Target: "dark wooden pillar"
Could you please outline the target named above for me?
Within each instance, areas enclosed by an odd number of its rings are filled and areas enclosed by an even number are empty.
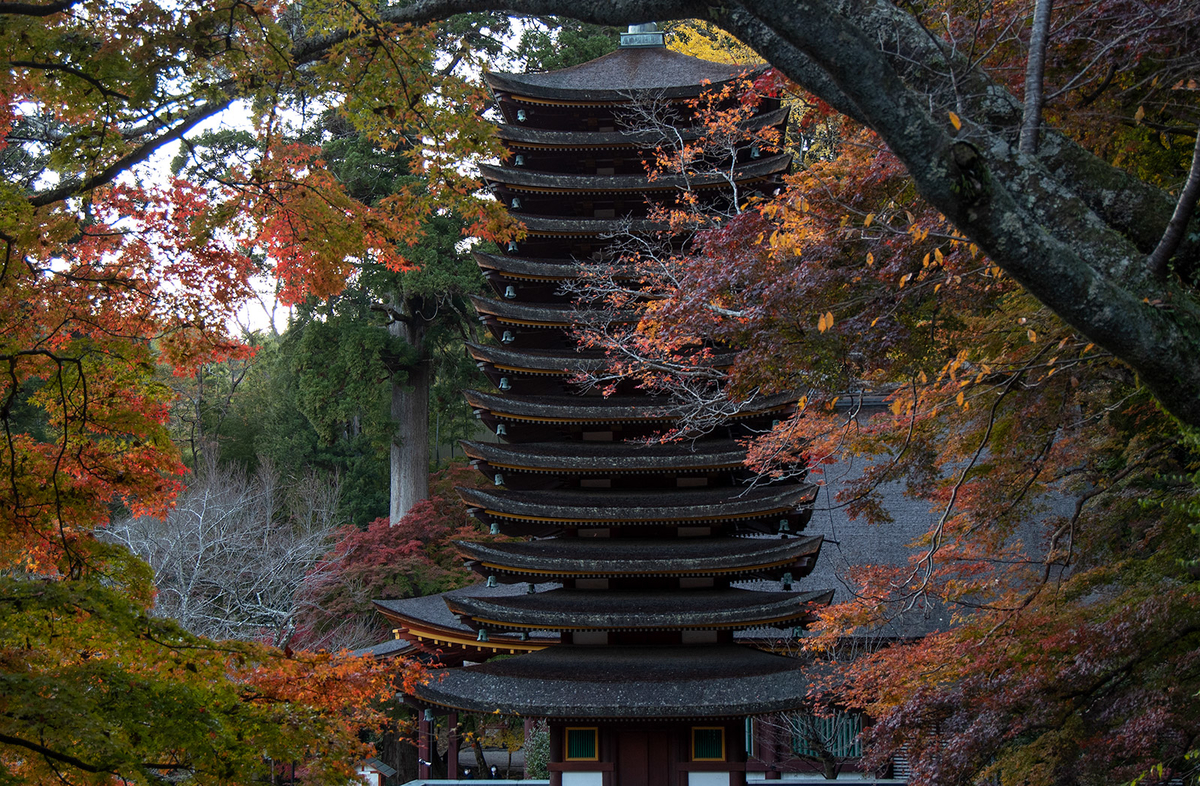
[[[457,712],[451,712],[447,714],[448,736],[447,765],[447,778],[451,780],[457,780],[459,777],[459,765],[458,761],[459,749],[459,741]]]
[[[753,742],[747,739],[745,720],[740,723],[736,722],[730,723],[726,726],[727,757],[731,764],[730,781],[731,786],[747,786],[746,771],[751,751],[748,749],[747,742]],[[730,745],[731,740],[734,744]]]
[[[432,779],[431,757],[432,753],[432,730],[433,722],[425,719],[425,715],[423,711],[418,726],[418,778],[425,780]]]
[[[551,723],[549,727],[550,738],[549,753],[549,760],[550,764],[562,763],[564,758],[564,726],[560,723]],[[549,786],[562,786],[562,772],[551,765],[549,775]]]

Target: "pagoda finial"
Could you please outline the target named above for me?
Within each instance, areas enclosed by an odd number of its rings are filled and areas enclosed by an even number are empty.
[[[620,34],[620,48],[658,48],[665,47],[665,33],[659,30],[655,22],[629,25],[628,31]]]

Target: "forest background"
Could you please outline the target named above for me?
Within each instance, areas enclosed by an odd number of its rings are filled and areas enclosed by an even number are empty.
[[[871,2],[791,7],[618,2],[588,13],[595,24],[702,17],[679,32],[695,54],[750,57],[707,25],[734,32],[780,69],[756,88],[786,93],[795,105],[797,172],[779,196],[702,225],[690,255],[645,262],[643,330],[611,339],[645,384],[738,402],[755,391],[806,390],[806,411],[753,446],[756,466],[776,475],[849,453],[883,457],[842,502],[886,527],[879,484],[898,479],[939,514],[910,566],[862,566],[855,598],[830,610],[815,648],[834,655],[845,632],[930,601],[961,611],[954,629],[833,667],[826,687],[835,700],[870,712],[873,756],[912,752],[916,783],[1165,781],[1195,776],[1198,743],[1197,464],[1196,192],[1200,190],[1195,9],[1181,1],[1031,7],[1021,3],[938,3],[909,9]],[[480,113],[488,101],[473,80],[512,25],[507,16],[452,16],[489,3],[427,2],[368,11],[352,4],[161,6],[62,1],[0,4],[6,55],[1,231],[4,389],[0,746],[5,782],[152,782],[177,773],[217,782],[252,782],[275,762],[302,760],[306,781],[337,783],[364,748],[357,730],[386,722],[371,701],[418,677],[290,646],[334,642],[328,623],[281,602],[244,610],[244,627],[192,630],[150,612],[167,598],[150,567],[122,547],[163,538],[129,524],[234,491],[293,538],[297,559],[260,572],[321,577],[305,609],[348,610],[364,595],[333,602],[338,587],[433,592],[465,578],[444,542],[465,524],[460,510],[423,502],[408,530],[367,525],[389,498],[423,495],[383,480],[398,414],[420,410],[413,381],[430,368],[435,441],[464,432],[468,419],[452,414],[465,369],[452,346],[469,326],[459,301],[478,284],[461,256],[463,235],[499,242],[519,234],[460,162],[500,155]],[[298,315],[283,335],[231,336],[229,322],[265,271]],[[664,372],[698,334],[746,349],[727,377],[697,389]],[[528,39],[543,68],[564,65],[546,53],[600,54],[612,33],[571,26],[577,49],[542,31]],[[824,408],[836,394],[885,391],[893,417],[869,419]],[[171,142],[183,143],[171,182],[139,181],[137,165]],[[1039,537],[1013,537],[1053,492],[1078,500],[1071,515],[1042,517]],[[322,568],[308,536],[342,516],[353,526]],[[252,131],[193,131],[235,101],[253,114]],[[551,3],[515,3],[515,10],[583,13]],[[207,576],[206,598],[239,594]]]

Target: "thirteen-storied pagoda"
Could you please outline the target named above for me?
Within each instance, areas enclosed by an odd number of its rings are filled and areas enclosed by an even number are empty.
[[[482,166],[483,177],[529,231],[503,255],[476,254],[496,298],[477,298],[475,307],[497,344],[468,347],[497,391],[468,393],[468,400],[500,443],[466,442],[465,451],[495,487],[460,492],[473,514],[496,532],[523,540],[459,544],[487,584],[417,601],[379,601],[379,606],[409,639],[439,652],[445,665],[413,699],[428,712],[500,712],[550,721],[552,786],[730,786],[746,782],[745,717],[799,708],[807,689],[800,662],[734,642],[736,632],[803,627],[832,592],[796,592],[791,585],[812,570],[822,540],[802,536],[814,490],[802,481],[750,484],[740,440],[769,427],[795,407],[792,397],[763,398],[703,438],[661,445],[643,441],[675,422],[680,411],[671,402],[623,385],[611,396],[581,393],[571,379],[603,365],[604,357],[577,349],[571,330],[581,308],[561,288],[585,266],[603,258],[608,238],[644,223],[649,200],[671,200],[680,186],[669,178],[647,179],[642,136],[625,121],[630,101],[645,93],[676,106],[684,119],[695,97],[746,76],[745,69],[695,59],[664,48],[662,34],[650,27],[625,34],[619,51],[588,63],[552,73],[486,75],[504,121],[499,131],[509,154],[499,166]],[[747,145],[729,167],[742,193],[773,190],[790,163],[786,155],[762,156]],[[768,99],[750,124],[783,126],[787,112]],[[688,185],[717,195],[729,182],[700,180]]]

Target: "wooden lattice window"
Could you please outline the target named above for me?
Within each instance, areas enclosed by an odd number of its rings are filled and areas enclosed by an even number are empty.
[[[692,727],[692,761],[724,761],[726,757],[725,752],[725,729],[721,727]]]
[[[598,727],[567,727],[565,731],[565,761],[598,761]]]

